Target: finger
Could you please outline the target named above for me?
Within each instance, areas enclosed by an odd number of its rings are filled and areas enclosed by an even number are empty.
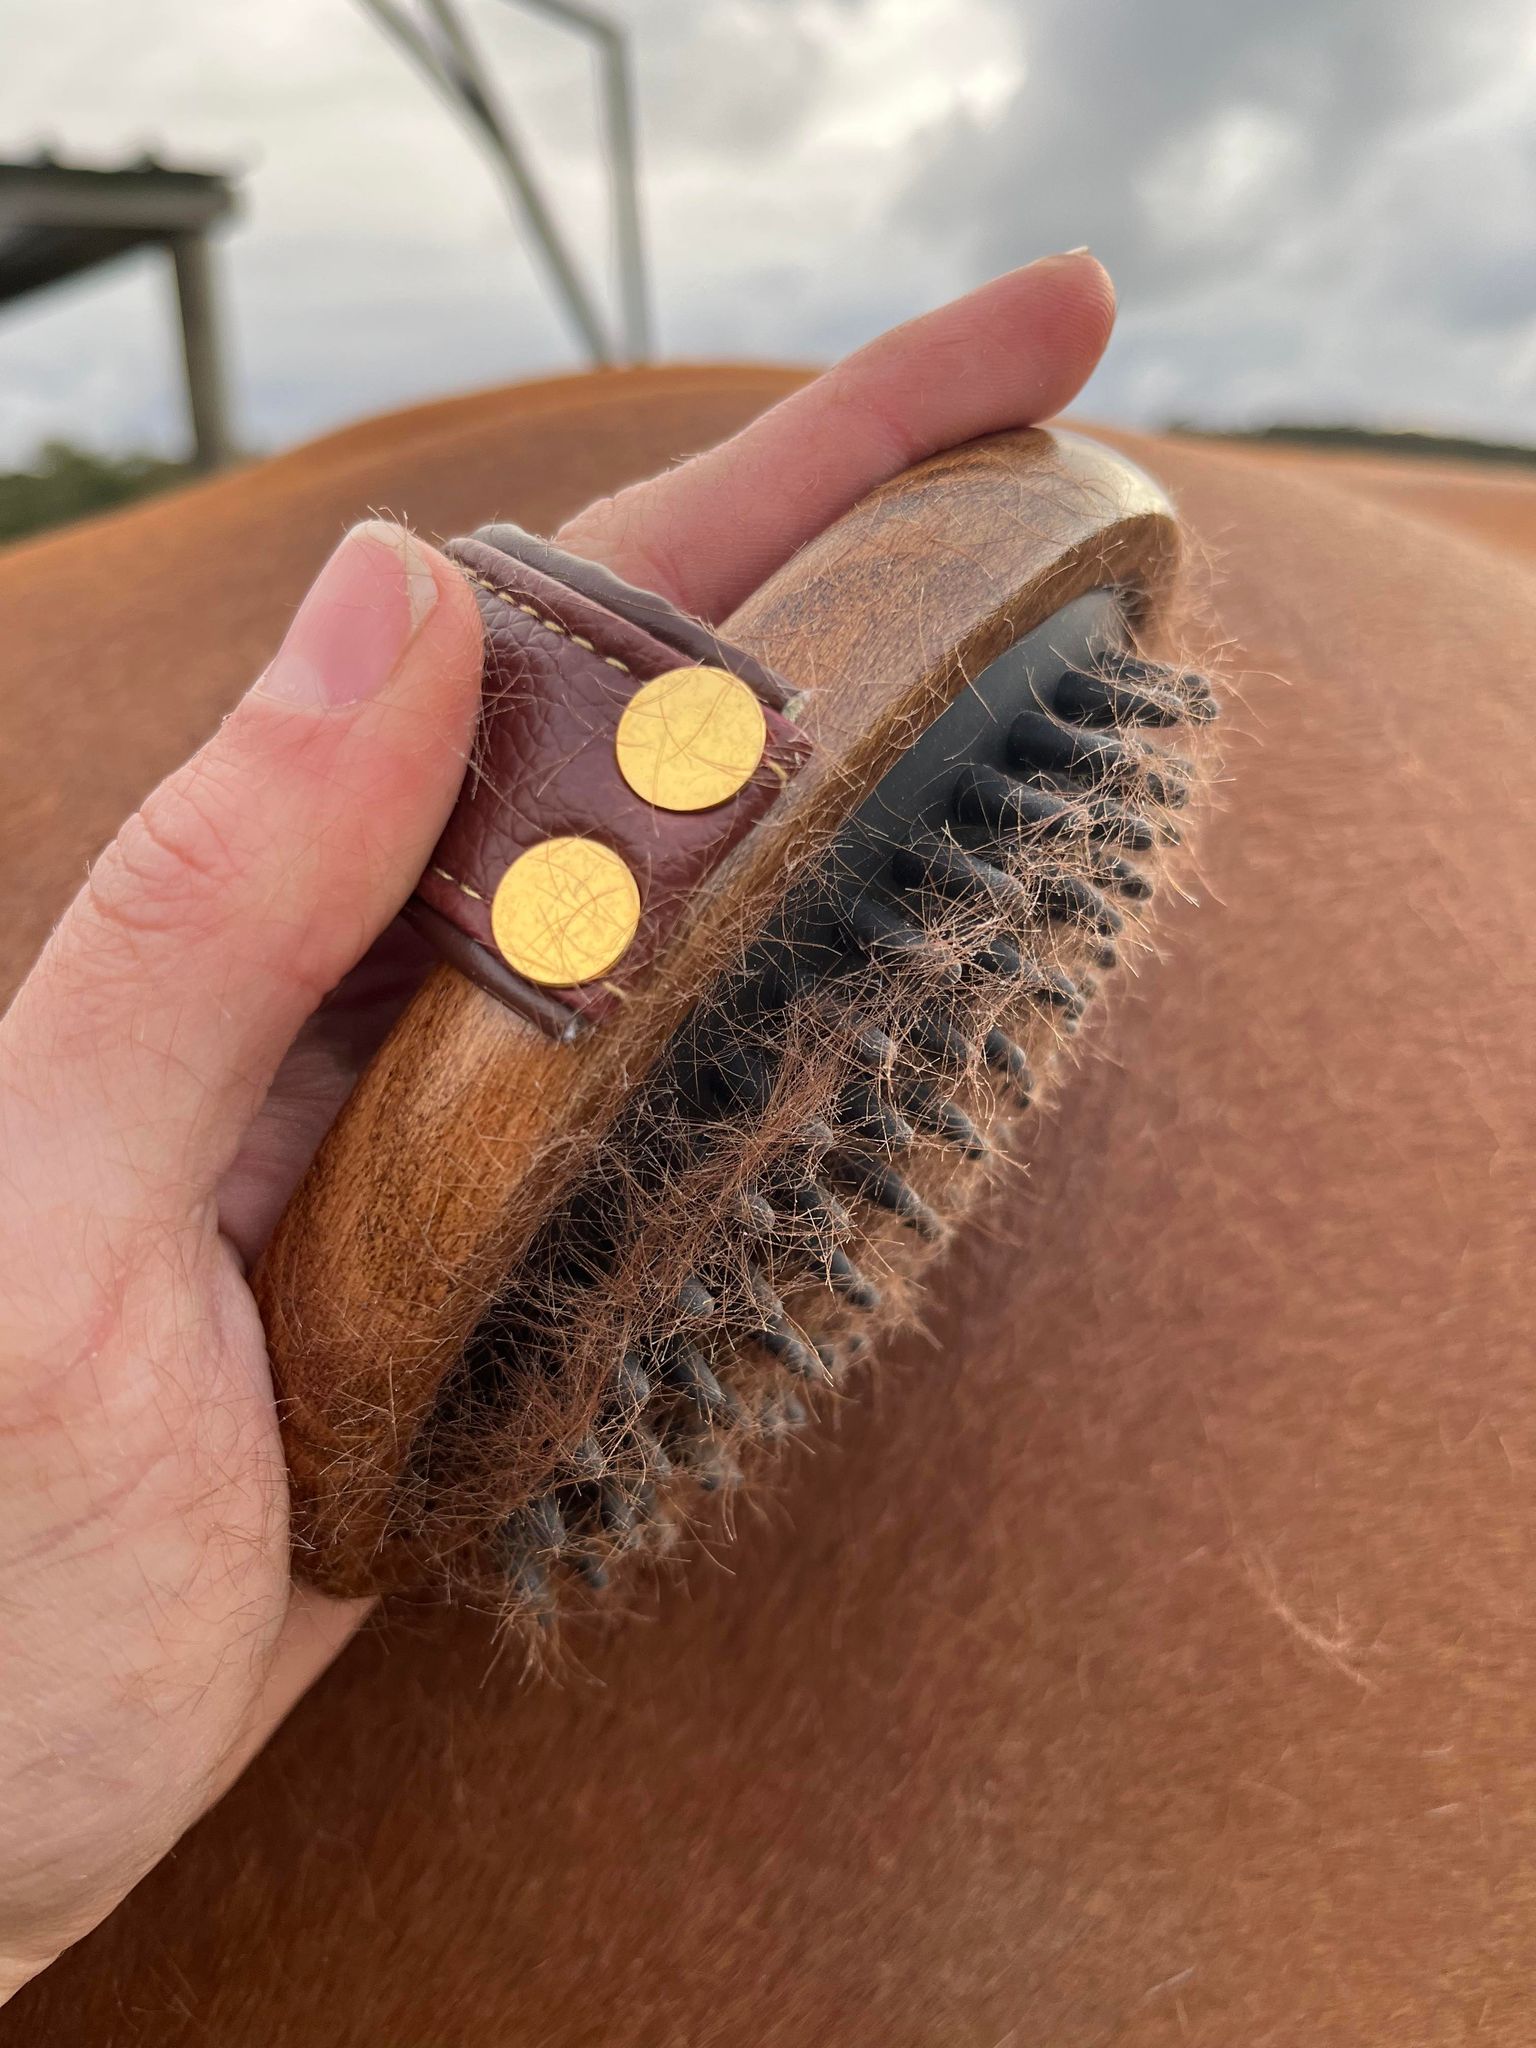
[[[980,435],[1045,419],[1073,400],[1103,353],[1114,321],[1114,292],[1106,271],[1085,251],[1045,258],[882,335],[776,406],[722,445],[586,509],[560,531],[560,544],[710,620],[722,619],[799,547],[875,486],[931,453]]]
[[[270,1237],[287,1202],[361,1074],[441,955],[402,919],[397,919],[306,1023],[282,1059],[258,1117],[244,1135],[232,1170],[219,1184],[217,1206],[220,1227],[249,1270]]]
[[[106,1214],[141,1216],[204,1194],[222,1173],[298,1027],[401,907],[429,856],[460,782],[479,695],[480,622],[468,585],[445,559],[398,528],[372,522],[347,535],[311,589],[270,667],[212,740],[154,793],[101,857],[0,1028],[0,1072],[9,1083],[7,1121],[28,1110],[48,1125],[47,1159],[85,1166]]]

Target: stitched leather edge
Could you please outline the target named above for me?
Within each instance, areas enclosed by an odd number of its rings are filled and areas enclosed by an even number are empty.
[[[478,529],[472,538],[555,580],[685,654],[690,661],[723,667],[747,682],[762,700],[781,713],[796,693],[783,678],[656,593],[630,583],[603,566],[559,549],[554,543],[508,522],[497,522]]]

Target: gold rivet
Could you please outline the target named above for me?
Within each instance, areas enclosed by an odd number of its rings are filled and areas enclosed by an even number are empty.
[[[576,986],[592,980],[613,966],[627,950],[640,923],[641,903],[637,882],[621,855],[588,837],[567,836],[548,839],[525,851],[508,867],[497,887],[491,906],[492,931],[499,951],[513,970],[540,986]]]
[[[615,742],[618,765],[627,785],[650,805],[670,811],[689,812],[710,808],[735,795],[750,779],[763,755],[767,730],[762,709],[751,689],[735,675],[709,665],[671,670],[644,684],[628,702],[619,720]]]

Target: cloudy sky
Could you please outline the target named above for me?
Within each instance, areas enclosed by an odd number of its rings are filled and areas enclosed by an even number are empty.
[[[1123,324],[1083,410],[1122,420],[1247,423],[1280,417],[1424,425],[1536,442],[1536,0],[608,0],[633,27],[659,340],[666,356],[823,359],[898,318],[1036,253],[1089,242],[1121,285]],[[243,173],[245,213],[220,250],[242,438],[267,449],[417,398],[569,366],[578,359],[476,147],[353,0],[0,0],[0,152],[116,162],[152,145],[170,160],[230,166]],[[23,460],[45,435],[172,449],[182,432],[167,281],[147,258],[0,315],[0,467]],[[608,262],[600,150],[585,50],[509,0],[459,0],[596,276]]]

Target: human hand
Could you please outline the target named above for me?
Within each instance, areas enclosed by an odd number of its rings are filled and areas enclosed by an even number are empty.
[[[395,921],[456,796],[477,709],[481,628],[469,587],[443,556],[398,529],[370,523],[348,536],[319,576],[272,665],[208,745],[155,792],[102,856],[0,1026],[0,1998],[94,1925],[218,1796],[353,1630],[362,1612],[290,1582],[283,1466],[263,1333],[245,1277],[310,1154],[422,963]],[[1083,255],[1045,260],[881,338],[706,455],[586,510],[559,540],[713,621],[874,485],[935,449],[1051,414],[1075,395],[1108,340],[1113,301],[1105,273]]]

